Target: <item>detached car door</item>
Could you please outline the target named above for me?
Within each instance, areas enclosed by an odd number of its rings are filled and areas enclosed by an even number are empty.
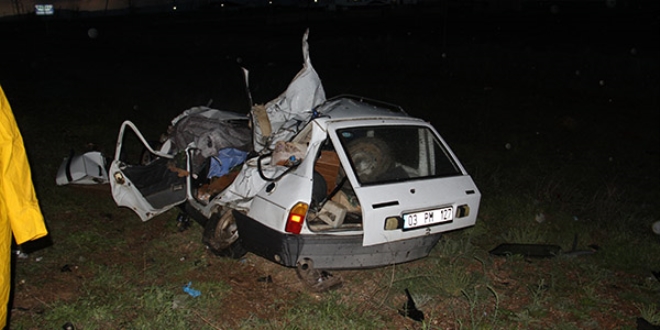
[[[361,207],[364,234],[363,245],[367,246],[401,240],[463,228],[474,225],[479,208],[480,194],[472,179],[465,171],[453,153],[431,125],[422,121],[374,121],[362,121],[354,126],[334,129],[333,138],[339,141],[343,154],[342,160],[346,173]]]

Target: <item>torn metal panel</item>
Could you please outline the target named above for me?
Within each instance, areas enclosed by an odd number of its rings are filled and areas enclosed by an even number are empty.
[[[265,110],[268,120],[263,120],[263,109],[257,105],[252,111],[252,116],[254,123],[254,150],[259,153],[274,149],[274,144],[278,141],[287,141],[297,133],[302,126],[299,124],[308,122],[312,116],[312,109],[326,100],[325,93],[320,78],[312,65],[309,53],[308,37],[309,31],[308,29],[303,36],[302,43],[303,59],[304,57],[303,67],[293,79],[283,94],[265,104]]]
[[[106,164],[105,157],[99,152],[94,151],[79,155],[75,155],[72,153],[69,157],[64,159],[59,168],[56,180],[57,185],[76,184],[87,185],[100,184],[104,184],[108,183],[108,175],[106,169]]]
[[[251,131],[247,124],[247,116],[232,112],[219,110],[206,107],[194,107],[187,110],[172,120],[167,139],[171,142],[171,150],[167,150],[172,154],[185,150],[192,142],[200,151],[201,155],[205,158],[217,155],[220,149],[233,148],[246,151],[250,150],[251,138]]]

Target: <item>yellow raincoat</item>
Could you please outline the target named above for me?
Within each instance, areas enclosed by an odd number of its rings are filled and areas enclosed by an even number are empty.
[[[11,271],[10,267],[11,255],[12,232],[17,243],[19,244],[45,236],[47,232],[35,192],[24,146],[22,137],[19,131],[9,104],[3,91],[0,86],[0,328],[5,327],[7,316],[7,308],[10,289],[10,281]]]

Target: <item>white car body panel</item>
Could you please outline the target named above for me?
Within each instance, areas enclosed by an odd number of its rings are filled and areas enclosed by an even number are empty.
[[[94,151],[79,155],[71,154],[68,158],[64,159],[58,170],[56,180],[56,185],[77,184],[81,185],[104,184],[108,183],[108,175],[106,171],[106,164],[105,159],[101,152]]]
[[[283,232],[285,227],[288,212],[296,203],[300,201],[309,203],[311,194],[312,184],[311,180],[292,174],[288,174],[277,182],[268,183],[275,187],[268,193],[265,188],[255,196],[250,207],[248,215],[255,219],[259,219],[260,223],[278,231]]]
[[[385,218],[393,216],[401,216],[405,213],[434,209],[451,205],[455,211],[457,206],[464,204],[477,205],[480,197],[476,187],[469,176],[454,177],[425,180],[391,184],[384,186],[356,187],[354,188],[363,208],[364,246],[409,239],[409,238],[468,227],[475,224],[478,207],[470,210],[470,217],[455,219],[451,223],[440,224],[408,230],[384,230]],[[381,207],[376,206],[395,202],[396,205]]]

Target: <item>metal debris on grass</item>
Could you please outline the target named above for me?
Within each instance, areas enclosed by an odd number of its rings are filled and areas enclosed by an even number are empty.
[[[417,308],[414,300],[408,289],[406,287],[405,292],[407,296],[407,301],[399,311],[402,316],[408,317],[416,321],[420,322],[424,320],[424,313]]]

